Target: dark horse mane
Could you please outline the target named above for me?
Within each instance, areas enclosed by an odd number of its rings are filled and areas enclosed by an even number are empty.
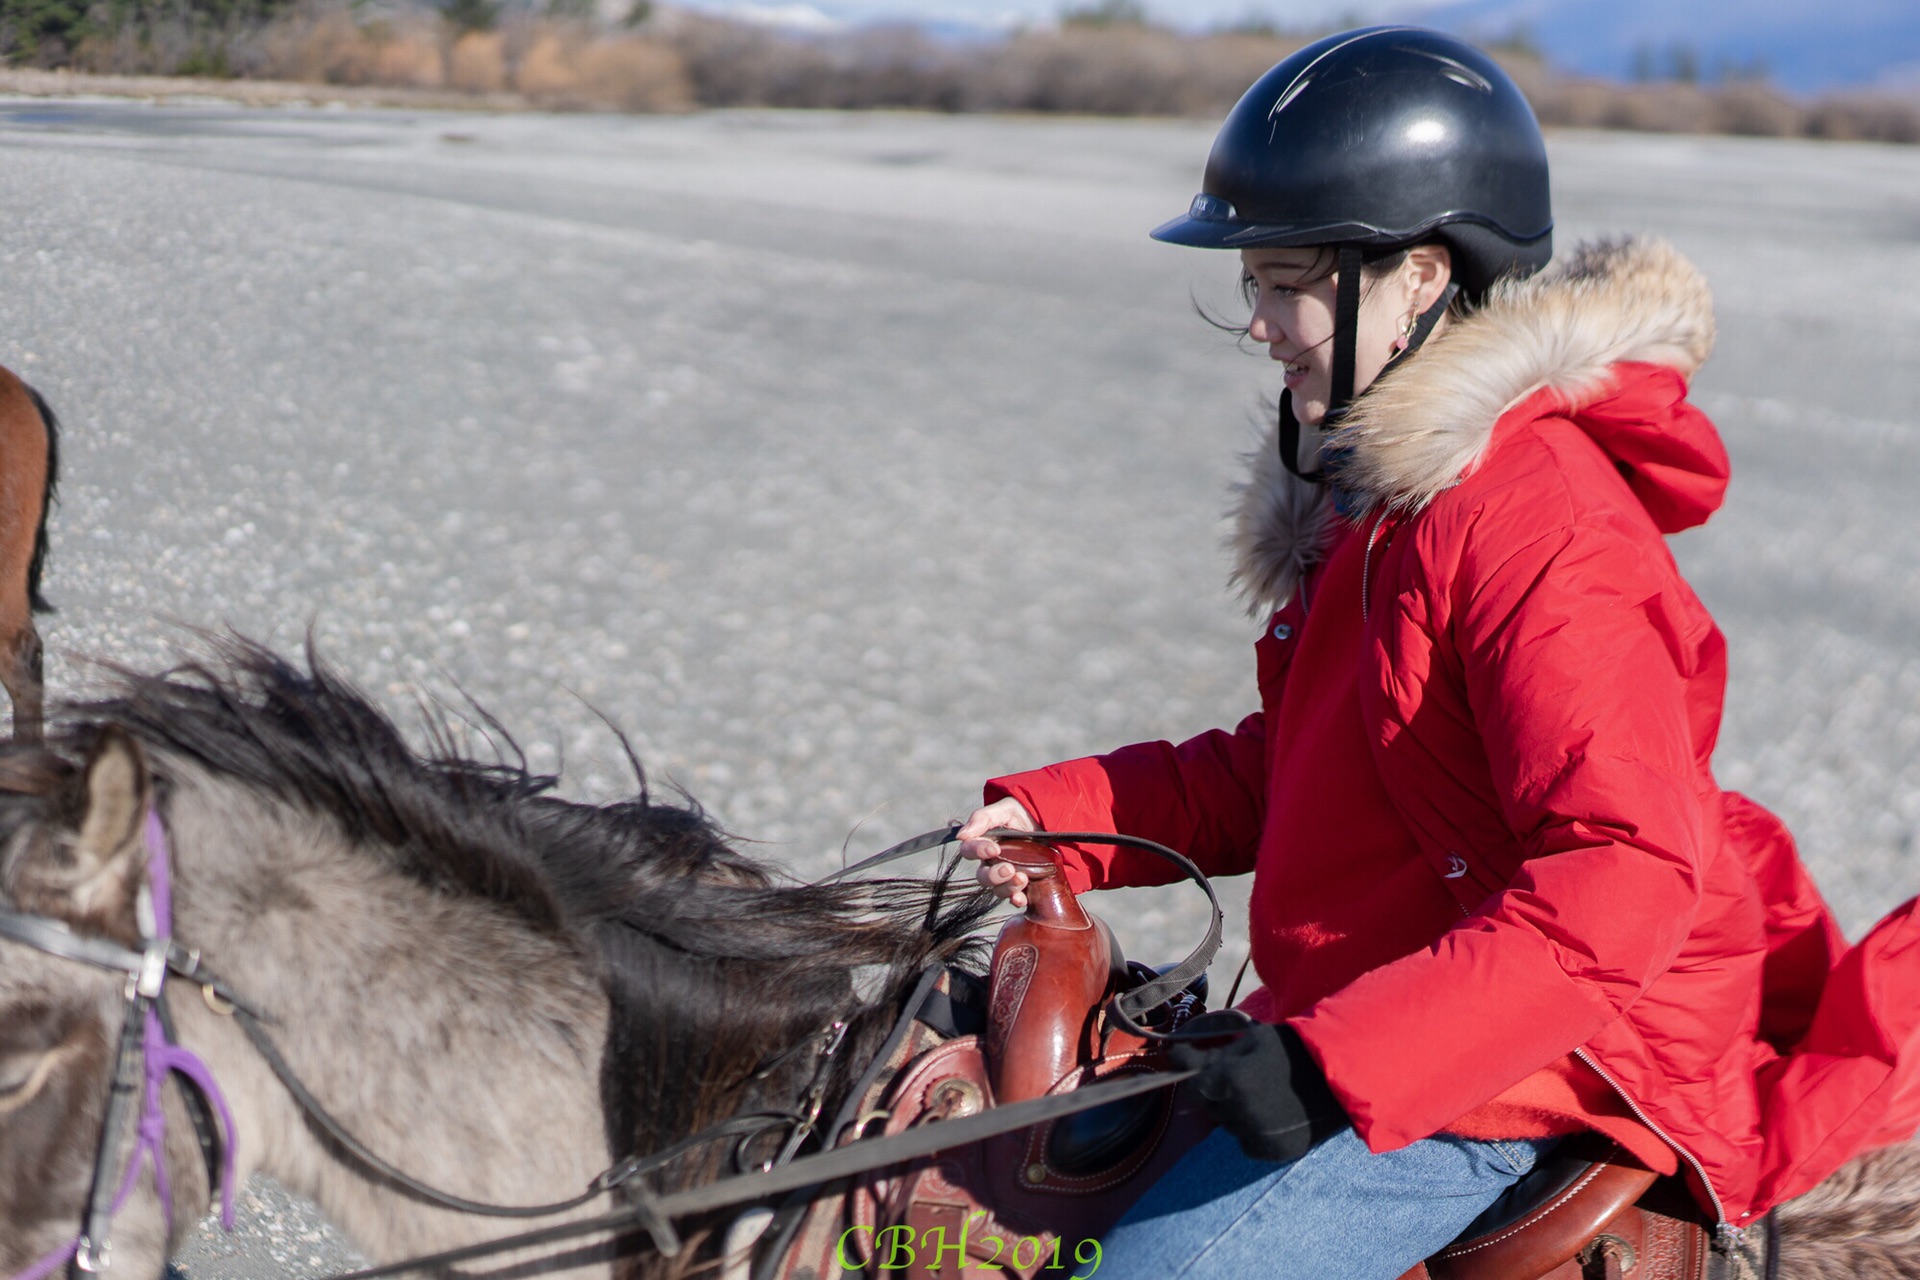
[[[167,757],[185,759],[335,822],[367,854],[442,892],[475,896],[519,917],[531,928],[572,939],[611,997],[612,1017],[600,1078],[609,1150],[614,1157],[649,1152],[734,1112],[793,1107],[814,1077],[816,1055],[798,1051],[837,1019],[849,1023],[845,1045],[829,1064],[827,1116],[890,1028],[906,991],[929,964],[969,958],[992,899],[939,882],[888,880],[806,887],[732,848],[696,804],[660,803],[640,775],[634,796],[601,806],[569,802],[551,795],[556,779],[530,772],[522,760],[464,758],[444,717],[429,724],[430,753],[417,753],[383,711],[309,650],[302,668],[243,638],[212,641],[213,658],[156,675],[118,671],[113,694],[66,709],[53,742],[70,761],[108,724],[120,725],[153,749],[164,795]],[[706,1151],[681,1163],[667,1182],[685,1184],[715,1175],[724,1152]]]
[[[28,570],[28,591],[31,610],[40,613],[52,612],[52,606],[41,593],[41,583],[48,552],[47,519],[57,493],[59,465],[59,423],[54,411],[37,390],[22,383],[40,416],[46,433],[46,470],[43,486],[40,520],[35,532],[35,539]]]

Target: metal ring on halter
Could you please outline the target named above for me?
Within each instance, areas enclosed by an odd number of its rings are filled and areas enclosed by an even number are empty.
[[[846,1131],[847,1136],[846,1141],[856,1141],[863,1137],[866,1126],[876,1120],[885,1121],[893,1115],[889,1108],[874,1108],[858,1115],[853,1121]]]

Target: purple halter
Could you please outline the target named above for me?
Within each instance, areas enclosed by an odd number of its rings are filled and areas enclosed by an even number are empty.
[[[235,1129],[230,1110],[209,1069],[195,1053],[171,1042],[150,1006],[160,998],[171,948],[170,868],[167,833],[156,809],[149,808],[144,829],[152,920],[139,971],[130,974],[128,1016],[143,1018],[144,1097],[134,1144],[108,1216],[117,1216],[133,1192],[143,1165],[150,1161],[163,1212],[169,1222],[174,1210],[165,1158],[166,1124],[162,1101],[164,1084],[169,1074],[177,1073],[194,1083],[217,1111],[224,1137],[219,1175],[222,1229],[231,1233],[234,1223]],[[89,1273],[107,1269],[108,1242],[90,1240],[84,1232],[39,1260],[9,1280],[44,1280],[72,1261]]]

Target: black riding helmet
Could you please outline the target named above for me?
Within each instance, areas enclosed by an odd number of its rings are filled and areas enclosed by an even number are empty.
[[[1324,246],[1339,250],[1333,397],[1327,427],[1351,398],[1360,265],[1367,259],[1430,240],[1444,243],[1450,251],[1455,286],[1470,301],[1478,300],[1497,279],[1537,272],[1552,256],[1547,156],[1537,122],[1521,91],[1491,58],[1460,40],[1421,27],[1383,26],[1342,33],[1310,44],[1273,67],[1240,99],[1216,135],[1201,188],[1186,214],[1152,231],[1160,241],[1205,248]],[[1452,289],[1418,323],[1409,351],[1420,344],[1454,296]],[[1298,436],[1287,396],[1282,397],[1283,436]],[[1283,439],[1282,459],[1297,472],[1294,441]]]

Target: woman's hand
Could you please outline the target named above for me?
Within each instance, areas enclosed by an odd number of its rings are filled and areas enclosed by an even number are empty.
[[[1296,1032],[1285,1024],[1255,1024],[1221,1047],[1203,1047],[1191,1041],[1176,1041],[1168,1048],[1169,1060],[1179,1069],[1197,1071],[1190,1085],[1210,1115],[1237,1139],[1245,1155],[1263,1161],[1290,1162],[1303,1157],[1314,1145],[1351,1124],[1324,1075]]]
[[[1025,890],[1028,884],[1028,877],[1008,863],[997,861],[1001,853],[998,843],[983,834],[988,831],[1000,828],[1024,831],[1038,830],[1033,818],[1017,800],[1007,797],[975,810],[957,832],[960,856],[982,862],[976,873],[977,881],[1016,908],[1024,909],[1027,904]]]

